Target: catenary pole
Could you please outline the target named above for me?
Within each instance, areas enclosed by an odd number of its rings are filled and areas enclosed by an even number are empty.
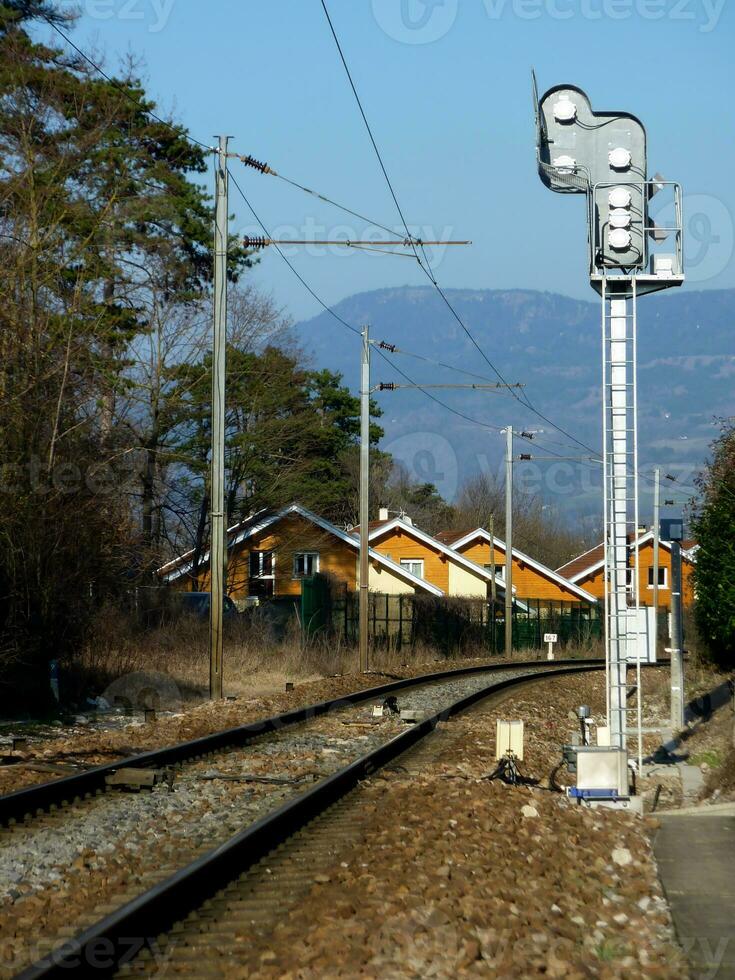
[[[225,578],[224,452],[225,396],[225,361],[227,306],[228,200],[227,147],[229,137],[219,136],[219,152],[215,158],[215,205],[212,367],[210,517],[210,699],[223,698],[222,664],[223,660],[223,602]]]
[[[504,651],[506,657],[511,656],[512,652],[512,509],[513,487],[513,429],[509,424],[506,428],[506,461],[505,516],[505,646]]]
[[[654,629],[653,648],[655,653],[658,643],[659,592],[660,543],[660,468],[656,467],[654,471],[654,493],[653,516],[653,604],[655,625]]]
[[[671,701],[671,725],[675,733],[684,729],[684,691],[682,589],[682,572],[681,541],[672,539],[671,544]]]
[[[492,576],[491,581],[491,619],[492,627],[491,634],[493,653],[496,653],[496,632],[495,628],[496,620],[496,611],[497,589],[495,573],[495,521],[494,514],[491,513],[488,520],[488,529],[490,537],[490,568]]]
[[[361,386],[360,390],[361,402],[360,463],[360,491],[359,508],[360,530],[359,559],[360,568],[359,583],[359,665],[362,673],[369,669],[368,633],[369,597],[369,448],[370,426],[370,353],[369,326],[365,325],[362,331],[361,360]]]

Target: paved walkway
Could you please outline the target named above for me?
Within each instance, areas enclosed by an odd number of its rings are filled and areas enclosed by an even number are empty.
[[[735,980],[735,808],[731,805],[700,807],[660,815],[662,827],[656,833],[654,848],[662,883],[670,905],[679,941],[690,959],[694,980]]]

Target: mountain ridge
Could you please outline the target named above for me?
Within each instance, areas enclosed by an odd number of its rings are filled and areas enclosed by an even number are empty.
[[[716,432],[712,419],[733,414],[731,392],[735,369],[731,327],[735,290],[681,290],[672,295],[650,295],[639,301],[638,330],[640,468],[660,465],[689,486]],[[459,288],[444,291],[495,368],[506,381],[525,383],[524,394],[543,414],[597,452],[601,438],[601,348],[599,299],[579,300],[556,293],[525,288],[484,290]],[[394,453],[419,480],[433,473],[443,494],[451,500],[463,480],[479,471],[499,473],[503,449],[496,430],[510,422],[516,428],[545,430],[537,434],[537,444],[561,455],[578,455],[587,452],[533,414],[509,394],[462,390],[431,391],[434,401],[419,391],[400,390],[376,396],[384,410],[385,448]],[[334,312],[356,328],[370,322],[372,338],[496,381],[499,377],[479,353],[436,291],[430,285],[392,287],[356,294],[334,305]],[[318,364],[341,372],[353,391],[358,389],[360,342],[326,311],[295,326],[296,335]],[[394,363],[418,383],[470,383],[472,379],[416,358],[382,352],[373,358],[372,381],[405,381],[392,367]],[[599,507],[599,491],[589,486],[580,463],[576,490],[562,493],[541,473],[535,492],[566,510],[571,504],[586,512]],[[437,398],[458,412],[486,425],[484,430],[437,404]]]

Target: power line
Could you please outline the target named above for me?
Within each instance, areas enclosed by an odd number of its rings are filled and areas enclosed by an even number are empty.
[[[332,310],[318,295],[300,274],[278,245],[273,245],[277,252],[296,277],[315,300],[321,306],[346,328],[360,337],[360,331],[354,327]],[[271,237],[269,231],[255,210],[233,174],[228,168],[230,178],[252,215],[267,237]]]
[[[406,232],[407,237],[411,238],[407,223],[395,192],[379,149],[355,85],[347,62],[325,1],[321,0],[321,4],[350,85],[364,123],[387,185]],[[416,246],[412,243],[412,248],[417,261],[421,265]],[[426,256],[422,246],[420,246],[425,258]]]
[[[484,375],[478,374],[445,362],[434,359],[425,355],[405,350],[395,345],[384,342],[380,342],[379,346],[388,352],[417,359],[445,369],[450,370],[479,380],[489,382],[493,380]]]
[[[43,14],[39,14],[46,23],[63,38],[66,43],[86,62],[94,69],[114,88],[141,111],[179,136],[200,147],[210,152],[215,152],[215,148],[198,140],[190,135],[184,130],[167,121],[145,106],[137,99],[132,96],[122,85],[110,76],[81,49],[76,45],[64,31],[48,17]]]
[[[428,398],[452,414],[472,424],[484,429],[499,432],[505,431],[505,427],[475,418],[451,406],[417,383],[393,361],[376,345],[376,351],[388,365],[409,383],[417,388]],[[277,252],[298,280],[321,307],[341,325],[357,336],[361,336],[361,332],[349,323],[337,313],[319,296],[298,271],[280,248],[276,246]],[[230,170],[230,178],[252,215],[267,237],[269,231]],[[540,444],[533,443],[541,450],[553,456],[560,455]],[[451,366],[436,362],[444,366],[456,370]],[[424,355],[413,355],[424,359]],[[531,441],[531,437],[520,437]]]
[[[325,15],[338,52],[359,110],[386,182],[407,235],[411,238],[406,220],[361,101],[343,50],[327,7],[326,0],[320,0]],[[489,367],[503,384],[508,383],[503,375],[484,351],[450,301],[432,273],[426,254],[421,245],[426,266],[420,258],[412,241],[412,247],[418,263],[455,319]],[[565,435],[582,448],[594,453],[595,451],[536,409],[526,394],[521,397],[512,391],[512,395],[520,404],[524,405],[545,422]]]
[[[410,245],[419,266],[430,281],[458,323],[491,369],[519,403],[530,409],[535,415],[569,438],[580,447],[594,453],[593,449],[536,409],[524,391],[522,399],[485,353],[444,292],[431,272],[430,264],[422,241],[411,234],[355,85],[341,45],[325,2],[320,1],[361,115],[383,174],[407,236],[406,243]],[[70,38],[54,21],[42,14],[42,19],[92,68],[139,110],[180,137],[209,152],[217,152],[214,147],[197,139],[184,130],[167,121],[130,94],[122,85],[109,75],[80,48]],[[340,203],[274,171],[268,171],[286,183],[353,216],[391,233],[392,229]],[[475,419],[453,408],[434,396],[394,364],[393,368],[413,386],[451,413],[481,427],[504,431],[502,427]],[[296,269],[277,244],[278,253],[307,291],[331,316],[356,335],[361,333],[341,317],[318,296]],[[395,352],[414,357],[469,376],[484,377],[421,355],[395,349]],[[255,219],[268,237],[269,233],[230,171],[230,177]],[[563,457],[538,443],[538,448],[558,458]],[[418,243],[425,261],[420,258],[416,249]],[[392,362],[379,350],[386,363]],[[699,492],[692,488],[683,488],[694,493]]]

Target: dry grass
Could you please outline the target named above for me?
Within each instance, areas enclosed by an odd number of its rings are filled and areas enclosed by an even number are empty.
[[[209,681],[209,645],[208,624],[188,616],[164,627],[145,630],[135,625],[119,611],[109,608],[101,613],[92,635],[79,657],[65,668],[65,695],[70,700],[79,702],[89,695],[107,694],[112,701],[123,679],[155,674],[153,684],[162,707],[169,694],[172,702],[196,702],[207,696]],[[283,634],[275,635],[272,626],[258,617],[225,623],[224,688],[227,695],[254,697],[282,691],[286,681],[300,682],[357,672],[358,650],[338,637],[319,638],[303,643],[298,622],[294,619]],[[371,652],[371,670],[388,674],[400,668],[446,660],[488,659],[487,648],[466,645],[446,659],[442,652],[421,643],[411,648],[378,647]],[[584,644],[557,651],[557,657],[583,658],[603,655],[602,646]],[[515,651],[515,659],[546,659],[545,649]]]

